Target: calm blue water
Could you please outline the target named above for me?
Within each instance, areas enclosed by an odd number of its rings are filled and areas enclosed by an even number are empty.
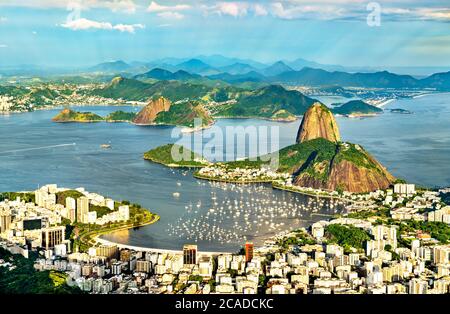
[[[337,206],[331,208],[323,201],[318,202],[302,196],[273,190],[265,186],[239,186],[223,184],[214,184],[192,178],[190,172],[170,169],[142,160],[142,154],[147,150],[175,140],[171,137],[172,127],[139,127],[125,123],[69,124],[52,123],[51,119],[59,110],[52,110],[0,117],[0,191],[32,190],[39,185],[51,183],[73,188],[83,186],[88,190],[106,195],[116,199],[126,199],[142,205],[161,215],[161,222],[133,231],[126,231],[107,236],[107,239],[142,246],[178,249],[186,242],[197,242],[202,250],[229,250],[238,248],[246,238],[258,241],[266,236],[288,228],[302,226],[323,218],[320,214],[333,214],[339,210]],[[416,99],[400,100],[390,104],[387,108],[401,108],[413,111],[413,115],[386,113],[376,118],[356,119],[338,118],[343,139],[363,145],[397,176],[418,184],[430,186],[450,186],[450,94],[441,94]],[[229,126],[278,126],[280,131],[280,147],[293,144],[300,121],[289,123],[279,123],[255,120],[220,120],[216,125],[222,128]],[[115,107],[91,107],[80,109],[104,115],[118,109]],[[77,143],[73,146],[25,150],[69,143]],[[99,147],[104,143],[111,143],[112,150],[103,150]],[[173,196],[174,191],[180,193],[179,197]],[[126,107],[121,110],[138,110]],[[268,220],[274,225],[266,224]]]

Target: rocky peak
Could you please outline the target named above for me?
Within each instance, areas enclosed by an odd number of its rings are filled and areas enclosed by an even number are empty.
[[[138,113],[132,123],[144,125],[149,124],[153,124],[157,116],[161,112],[166,112],[170,110],[172,104],[169,100],[163,97],[159,97],[161,98],[151,100],[142,110]]]
[[[341,140],[338,126],[334,117],[331,111],[324,105],[316,101],[305,113],[297,135],[297,143],[301,143],[318,138],[323,138],[335,143],[340,142]]]

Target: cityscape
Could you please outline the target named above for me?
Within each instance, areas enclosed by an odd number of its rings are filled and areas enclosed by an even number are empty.
[[[80,0],[9,3],[0,1],[0,219],[0,295],[182,295],[181,309],[189,309],[183,296],[259,297],[270,301],[278,295],[449,295],[450,289],[450,53],[450,8],[445,1],[433,1],[428,7],[415,0],[385,2],[343,1],[212,1]],[[28,54],[16,48],[29,42]]]

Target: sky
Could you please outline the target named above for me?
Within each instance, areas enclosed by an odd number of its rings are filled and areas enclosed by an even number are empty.
[[[347,66],[450,66],[450,0],[379,0],[375,2],[360,0],[284,0],[228,1],[182,0],[178,1],[148,0],[0,0],[0,66],[27,64],[79,67],[115,60],[136,61],[148,61],[168,57],[189,57],[218,54],[270,63],[279,60],[291,60],[302,58],[326,64],[335,64]]]

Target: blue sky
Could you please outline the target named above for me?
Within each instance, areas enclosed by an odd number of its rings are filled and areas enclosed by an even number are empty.
[[[197,55],[221,54],[232,57],[248,58],[265,62],[272,62],[277,60],[303,58],[323,63],[353,66],[450,66],[450,4],[448,0],[419,1],[415,0],[380,0],[366,9],[371,1],[351,0],[208,1],[204,0],[167,1],[135,0],[78,0],[72,1],[50,0],[0,0],[0,65],[31,64],[62,66],[83,66],[111,60],[148,61],[165,57],[191,57]],[[378,7],[380,11],[380,25],[368,25],[367,17],[371,13],[371,22],[376,21]]]

